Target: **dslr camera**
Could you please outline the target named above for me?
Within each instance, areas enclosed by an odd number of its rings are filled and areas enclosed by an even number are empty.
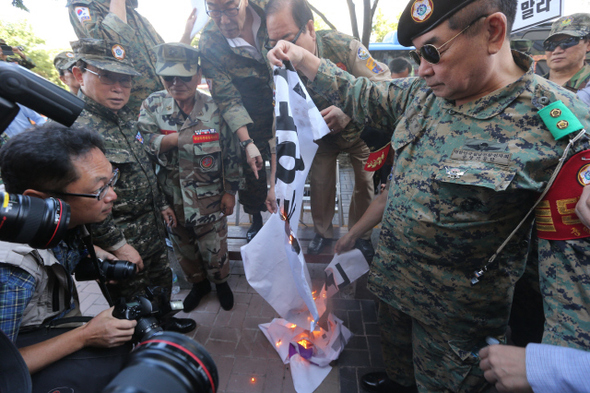
[[[96,280],[103,278],[107,281],[113,280],[117,281],[124,280],[131,278],[135,275],[135,265],[129,261],[119,260],[110,261],[97,258],[99,264],[94,264],[91,258],[86,258],[78,264],[74,272],[75,277],[77,281],[83,281]]]

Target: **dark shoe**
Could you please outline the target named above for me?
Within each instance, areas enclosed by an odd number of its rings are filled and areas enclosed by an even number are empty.
[[[258,223],[257,221],[253,221],[255,222],[251,225],[246,234],[246,239],[248,243],[253,239],[260,230],[262,227],[262,222]]]
[[[357,239],[355,243],[355,248],[359,249],[369,264],[370,264],[375,254],[373,246],[370,240],[361,239]]]
[[[413,393],[418,391],[415,385],[407,387],[399,384],[389,379],[385,372],[374,372],[363,375],[361,378],[361,385],[365,390],[370,392],[385,393]]]
[[[171,317],[164,321],[161,326],[164,331],[171,331],[181,333],[187,333],[195,329],[197,326],[196,322],[192,319],[188,318],[177,318]]]
[[[223,309],[227,311],[233,309],[234,299],[233,294],[227,282],[219,284],[215,284],[216,286],[217,294],[220,304]]]
[[[200,302],[201,299],[211,291],[211,286],[210,281],[206,279],[198,283],[193,283],[192,289],[183,301],[184,311],[188,313],[196,308]]]
[[[320,253],[323,247],[330,244],[332,240],[332,239],[323,238],[323,237],[317,234],[316,234],[308,246],[307,254],[314,255],[316,255]]]

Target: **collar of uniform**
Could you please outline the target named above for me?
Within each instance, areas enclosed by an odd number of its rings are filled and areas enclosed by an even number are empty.
[[[571,78],[566,83],[563,87],[570,88],[575,92],[580,89],[584,88],[590,79],[590,65],[585,63],[583,67]]]
[[[513,102],[515,98],[528,89],[533,81],[534,73],[532,67],[533,61],[532,57],[517,51],[511,51],[516,64],[522,69],[527,71],[517,80],[509,85],[491,94],[471,102],[456,106],[453,101],[442,99],[441,109],[466,115],[466,116],[478,119],[487,119],[492,118],[505,110],[505,108]]]

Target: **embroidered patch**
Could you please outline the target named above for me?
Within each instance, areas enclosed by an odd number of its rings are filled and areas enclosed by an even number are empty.
[[[75,12],[80,22],[80,23],[93,21],[92,20],[89,10],[87,7],[75,7]]]
[[[577,179],[580,185],[585,186],[590,184],[590,164],[586,164],[579,170],[577,175]]]
[[[366,65],[366,67],[372,71],[373,73],[377,74],[383,71],[383,70],[379,64],[371,57],[367,60]]]
[[[483,151],[460,149],[454,149],[450,159],[464,161],[471,161],[493,163],[501,165],[511,165],[511,153],[499,152],[487,151]]]
[[[215,159],[213,156],[209,155],[202,157],[199,164],[202,169],[208,169],[212,167],[215,163]]]
[[[428,20],[433,13],[433,4],[431,0],[415,0],[412,6],[411,11],[411,16],[415,23],[420,23],[424,22]]]
[[[141,143],[143,144],[144,142],[144,140],[140,132],[138,131],[135,138]]]
[[[570,17],[568,17],[563,20],[562,20],[561,24],[562,26],[566,26],[570,25],[573,21],[573,19],[570,15]]]
[[[359,59],[362,60],[367,60],[370,56],[369,52],[364,48],[362,46],[360,49],[359,47],[357,54]]]
[[[74,58],[74,54],[70,52],[66,52],[66,57],[70,58]]]
[[[219,133],[214,129],[203,129],[201,130],[195,130],[195,134],[193,136],[193,143],[197,144],[200,143],[218,141],[220,138]]]
[[[336,66],[344,71],[347,71],[347,69],[346,65],[341,62],[338,62],[336,65]]]
[[[125,49],[119,44],[117,44],[112,47],[112,53],[115,58],[119,60],[124,60],[126,55]]]

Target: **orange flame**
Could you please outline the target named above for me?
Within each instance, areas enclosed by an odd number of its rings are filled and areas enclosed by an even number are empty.
[[[306,349],[308,349],[314,345],[309,341],[305,339],[303,339],[297,342],[297,343],[302,346]]]
[[[277,347],[281,345],[282,341],[280,340],[278,340],[276,344]]]

